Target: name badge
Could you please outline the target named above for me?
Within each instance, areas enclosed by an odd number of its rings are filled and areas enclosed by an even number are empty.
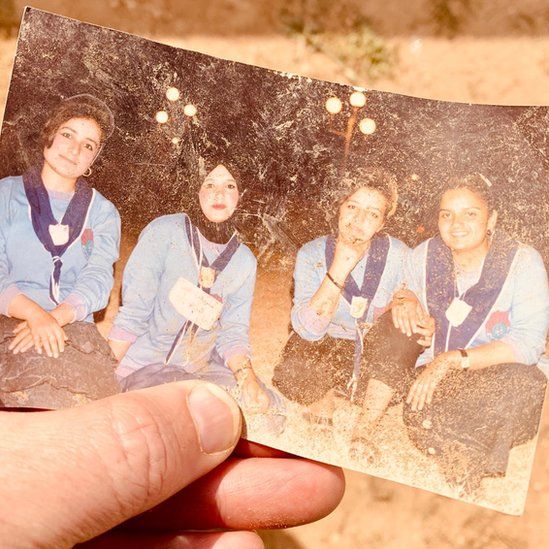
[[[49,225],[49,233],[55,246],[61,246],[67,243],[69,239],[69,226],[60,223],[56,224]]]
[[[464,301],[458,298],[454,298],[447,310],[446,309],[445,315],[452,327],[457,327],[461,325],[465,320],[469,314],[473,307]]]
[[[368,300],[360,296],[353,296],[351,303],[350,309],[350,313],[352,317],[357,319],[362,317],[365,313],[367,309],[368,304]]]
[[[177,312],[204,330],[210,330],[219,318],[224,304],[219,300],[205,292],[183,277],[180,277],[171,289],[169,293],[169,299]]]
[[[210,267],[201,267],[200,270],[199,281],[200,285],[204,288],[211,289],[215,281],[216,275],[216,270]]]

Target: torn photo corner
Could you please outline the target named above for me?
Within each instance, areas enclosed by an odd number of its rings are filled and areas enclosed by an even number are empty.
[[[78,405],[104,396],[171,381],[200,378],[223,386],[241,403],[248,439],[298,455],[360,471],[510,514],[523,513],[539,428],[549,362],[546,353],[549,318],[547,207],[549,109],[545,107],[475,105],[429,100],[321,81],[224,60],[29,8],[22,22],[0,141],[0,397],[4,408],[48,409]],[[33,324],[29,310],[49,312],[47,328]]]

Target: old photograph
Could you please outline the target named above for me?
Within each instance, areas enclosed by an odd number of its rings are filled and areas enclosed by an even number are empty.
[[[3,408],[50,409],[75,406],[116,393],[180,380],[201,379],[223,386],[241,404],[248,439],[298,455],[360,471],[511,514],[523,513],[549,369],[546,353],[549,316],[547,205],[549,108],[511,107],[436,101],[322,81],[220,59],[29,8],[22,23],[0,140],[0,397]]]

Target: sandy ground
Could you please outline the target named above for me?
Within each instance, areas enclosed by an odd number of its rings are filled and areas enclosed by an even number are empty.
[[[549,416],[546,408],[544,416],[525,514],[521,517],[511,517],[391,482],[352,472],[347,473],[348,488],[342,504],[332,515],[317,523],[281,532],[263,534],[268,546],[284,548],[301,547],[404,547],[542,547],[549,538],[549,525],[544,519],[549,500]],[[494,34],[489,37],[476,33],[449,39],[419,33],[417,27],[408,32],[404,29],[386,40],[399,53],[393,76],[373,82],[361,82],[366,86],[419,96],[457,101],[505,104],[547,104],[549,95],[549,34],[543,32],[532,35],[516,33]],[[302,39],[275,34],[246,35],[235,33],[229,36],[186,34],[184,38],[165,35],[156,39],[170,44],[276,69],[332,80],[348,81],[343,67],[323,54],[311,51]],[[277,335],[266,343],[263,337],[267,328],[254,311],[252,337],[258,356],[258,366],[268,375],[268,357],[279,351],[285,338],[286,320],[275,322]],[[279,299],[272,303],[272,319],[280,318],[280,311],[289,307],[287,284],[290,273],[267,274],[257,283],[258,298],[274,280],[280,287]],[[4,104],[15,45],[15,40],[2,40],[0,44],[0,106]],[[105,324],[112,318],[114,303],[106,314]],[[527,460],[527,454],[513,456],[519,462]],[[513,453],[526,451],[520,448]]]

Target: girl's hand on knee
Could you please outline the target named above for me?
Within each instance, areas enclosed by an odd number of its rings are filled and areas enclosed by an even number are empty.
[[[266,392],[262,389],[254,375],[247,378],[243,384],[241,389],[242,391],[242,399],[246,407],[246,410],[251,413],[263,413],[267,411],[270,401]]]
[[[434,333],[435,329],[435,321],[433,317],[429,316],[418,322],[417,327],[415,333],[421,336],[417,341],[418,344],[426,348],[431,346]]]
[[[424,321],[425,314],[421,305],[415,294],[411,290],[402,289],[395,293],[391,305],[391,313],[394,326],[410,338],[414,333],[418,333],[418,324]]]
[[[41,354],[44,350],[48,357],[58,358],[59,354],[64,351],[67,336],[54,317],[44,310],[40,311],[27,318],[26,323],[32,339],[36,352]],[[20,341],[25,341],[25,348],[29,342],[26,328],[22,328],[10,346],[13,351]],[[21,339],[18,339],[19,335]]]

